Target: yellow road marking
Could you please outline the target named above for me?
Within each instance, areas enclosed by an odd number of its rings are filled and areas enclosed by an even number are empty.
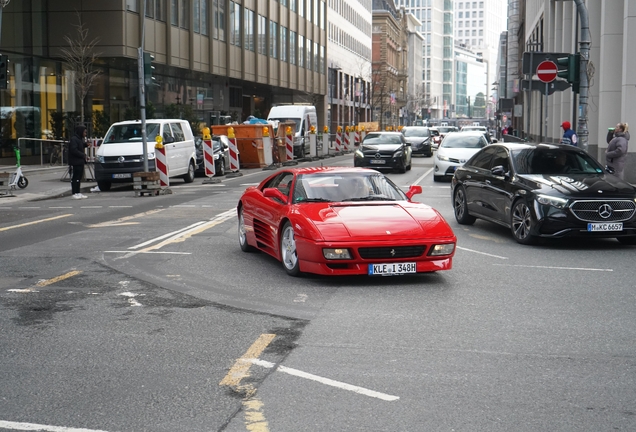
[[[81,271],[74,270],[59,276],[49,279],[39,281],[37,284],[29,288],[23,289],[12,289],[7,291],[13,292],[26,293],[33,292],[37,288],[41,288],[69,278],[77,275],[81,273]]]
[[[251,364],[250,359],[257,359],[264,350],[271,342],[275,338],[276,334],[262,334],[245,353],[242,357],[238,359],[228,373],[219,384],[233,387],[238,392],[246,395],[242,401],[244,412],[246,429],[251,432],[269,432],[268,423],[262,411],[264,404],[259,398],[255,396],[256,390],[251,383],[241,387],[240,383],[242,379],[248,377]]]
[[[0,232],[23,227],[37,224],[50,221],[67,217],[72,216],[74,215],[72,214],[64,214],[66,215],[61,215],[49,218],[44,219],[16,225],[3,228],[0,228]]]
[[[95,228],[117,226],[121,226],[134,224],[138,224],[140,222],[132,222],[124,223],[127,221],[141,217],[157,213],[165,209],[155,209],[149,211],[129,216],[123,217],[113,221],[109,221],[97,224],[88,225],[89,228]]]

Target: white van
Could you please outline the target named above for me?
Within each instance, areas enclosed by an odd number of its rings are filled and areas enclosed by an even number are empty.
[[[294,140],[294,156],[297,158],[302,158],[310,152],[308,136],[310,127],[314,126],[318,132],[318,121],[315,106],[307,105],[280,105],[271,108],[267,120],[281,122],[288,121],[292,121],[296,123],[296,130]]]
[[[95,169],[95,178],[101,191],[108,191],[113,183],[129,183],[133,181],[132,174],[136,172],[143,172],[144,163],[143,156],[141,120],[114,123],[109,129],[103,141],[96,152]],[[149,171],[155,171],[155,148],[157,135],[162,136],[166,152],[169,177],[182,177],[187,184],[194,180],[196,165],[196,152],[194,138],[189,122],[184,120],[176,119],[154,119],[146,121],[148,167]]]

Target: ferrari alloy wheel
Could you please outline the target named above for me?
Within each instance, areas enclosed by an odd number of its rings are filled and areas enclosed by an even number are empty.
[[[292,276],[298,276],[300,273],[294,233],[292,226],[289,222],[286,222],[283,227],[280,242],[280,248],[281,260],[287,273]]]
[[[238,231],[239,241],[240,247],[243,252],[250,252],[254,250],[254,248],[248,244],[246,235],[246,231],[243,213],[243,209],[239,209],[239,218]]]
[[[511,216],[511,230],[514,237],[518,243],[527,245],[532,244],[536,241],[536,238],[530,233],[533,225],[531,213],[530,209],[523,200],[518,200],[514,205]]]
[[[475,222],[476,218],[468,213],[467,206],[467,202],[463,186],[458,186],[455,192],[453,201],[454,207],[454,211],[455,217],[458,223],[464,225],[471,225]]]

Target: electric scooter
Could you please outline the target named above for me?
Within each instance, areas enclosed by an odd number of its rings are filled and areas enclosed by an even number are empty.
[[[9,185],[11,189],[15,189],[17,185],[21,189],[27,188],[28,184],[28,179],[22,174],[21,165],[21,159],[20,152],[19,148],[14,146],[14,151],[16,155],[16,161],[17,159],[16,168],[16,172],[12,173],[10,178]]]

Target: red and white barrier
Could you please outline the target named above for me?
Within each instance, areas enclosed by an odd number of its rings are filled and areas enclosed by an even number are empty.
[[[166,150],[162,143],[161,137],[159,135],[157,138],[157,143],[155,146],[155,151],[156,169],[160,174],[160,185],[162,189],[169,186],[169,178],[168,167],[167,163]]]
[[[292,128],[288,126],[286,129],[286,137],[285,141],[286,147],[286,157],[287,161],[289,161],[293,160],[293,139],[291,129]]]
[[[213,177],[216,175],[214,157],[212,140],[204,138],[203,142],[204,158],[204,163],[205,175],[208,177]]]
[[[360,140],[360,133],[359,126],[355,126],[355,138],[354,143],[355,145],[359,145],[361,141]]]
[[[348,153],[349,151],[350,153],[350,133],[349,126],[347,126],[345,127],[344,138],[344,151]]]
[[[239,159],[238,148],[236,142],[236,138],[234,128],[229,127],[227,131],[230,144],[229,147],[230,171],[235,172],[239,171]]]
[[[272,144],[270,135],[269,126],[264,126],[262,132],[263,156],[264,163],[267,167],[274,163],[273,158]]]
[[[349,131],[349,151],[353,151],[355,147],[356,141],[356,135],[355,128],[356,127],[352,126]]]
[[[341,126],[337,126],[336,140],[335,143],[335,151],[336,153],[340,153],[342,148],[342,128]]]

